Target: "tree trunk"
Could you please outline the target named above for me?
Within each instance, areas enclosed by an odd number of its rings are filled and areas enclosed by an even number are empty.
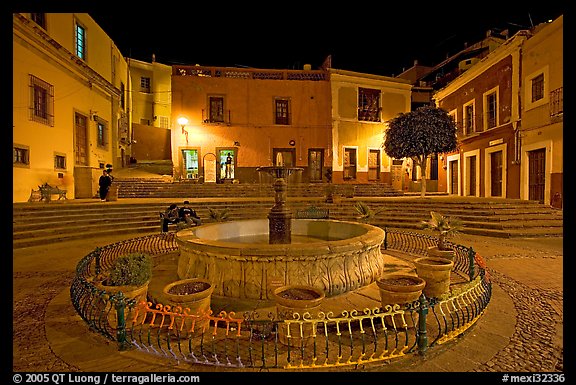
[[[421,198],[425,197],[426,189],[426,176],[427,162],[426,164],[427,156],[425,155],[423,156],[422,156],[420,160],[421,178]]]

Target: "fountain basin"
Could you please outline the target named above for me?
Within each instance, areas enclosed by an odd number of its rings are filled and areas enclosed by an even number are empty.
[[[214,285],[214,295],[234,298],[271,300],[273,290],[279,286],[292,285],[309,285],[323,290],[328,297],[358,289],[376,281],[383,272],[383,260],[380,249],[385,234],[383,230],[371,225],[347,221],[307,219],[291,219],[292,241],[288,244],[268,244],[269,221],[265,219],[257,219],[208,224],[178,231],[176,237],[180,252],[177,271],[179,278],[206,278]]]

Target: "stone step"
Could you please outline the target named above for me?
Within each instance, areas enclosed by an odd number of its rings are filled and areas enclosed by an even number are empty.
[[[493,201],[489,200],[448,200],[438,199],[422,201],[418,198],[409,199],[383,198],[371,198],[368,205],[375,210],[383,209],[370,223],[383,228],[421,229],[421,220],[428,220],[430,210],[439,211],[445,215],[460,218],[465,226],[462,233],[493,236],[505,238],[527,236],[563,236],[562,211],[535,202],[514,200]],[[146,202],[131,201],[125,203],[120,201],[108,203],[96,202],[77,202],[73,201],[44,203],[13,204],[13,247],[24,247],[32,245],[93,236],[95,233],[102,234],[153,232],[159,231],[159,213],[171,203],[180,203],[178,199],[168,199],[164,201]],[[193,205],[205,223],[210,223],[209,207],[217,210],[229,209],[229,220],[266,218],[274,203],[272,198],[243,199],[235,197],[235,199],[214,199],[193,201]],[[358,199],[342,199],[332,204],[325,203],[323,199],[297,197],[288,199],[287,204],[293,212],[313,205],[319,208],[329,208],[331,219],[358,221],[358,215],[353,207]]]

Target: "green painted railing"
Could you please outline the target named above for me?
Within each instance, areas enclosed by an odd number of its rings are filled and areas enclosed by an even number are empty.
[[[113,295],[97,288],[92,281],[99,273],[109,267],[116,257],[130,252],[139,251],[158,257],[178,251],[173,232],[132,239],[98,248],[80,261],[70,291],[72,302],[77,312],[92,330],[118,343],[119,349],[134,349],[181,363],[198,364],[232,368],[261,368],[312,369],[349,366],[374,365],[414,353],[424,355],[430,349],[463,334],[483,313],[491,298],[491,284],[485,273],[485,264],[472,248],[450,243],[455,253],[453,272],[469,278],[448,296],[440,298],[427,298],[423,295],[415,303],[399,304],[392,307],[368,309],[350,309],[338,314],[327,313],[305,314],[300,319],[278,320],[276,314],[259,314],[253,311],[238,315],[233,312],[209,312],[205,314],[188,314],[181,309],[126,300],[122,293]],[[436,244],[435,238],[425,234],[387,229],[382,249],[402,252],[414,256],[426,255],[427,247]],[[289,343],[280,341],[282,332],[288,327],[292,331],[288,339]],[[312,330],[310,337],[305,335],[305,330]],[[408,327],[409,317],[415,327]],[[398,325],[397,317],[403,321]]]

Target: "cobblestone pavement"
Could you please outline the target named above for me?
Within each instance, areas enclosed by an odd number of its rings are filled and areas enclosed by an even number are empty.
[[[485,258],[492,283],[499,286],[511,297],[517,312],[515,330],[507,346],[487,362],[479,366],[475,371],[482,372],[492,371],[501,372],[564,372],[563,361],[563,245],[561,239],[546,238],[542,239],[510,239],[501,240],[484,237],[461,236],[458,240],[461,244],[470,245]]]
[[[562,238],[526,239],[506,239],[461,235],[455,242],[472,247],[485,258],[493,284],[511,298],[516,314],[515,330],[503,348],[485,362],[480,362],[470,371],[481,372],[560,372],[564,371],[563,362],[563,258]],[[13,372],[77,372],[82,370],[71,360],[65,361],[55,354],[48,342],[44,325],[47,305],[62,291],[69,290],[76,265],[80,259],[98,246],[116,242],[131,236],[120,236],[115,237],[95,238],[88,240],[63,242],[59,244],[16,249],[13,253]],[[452,371],[441,362],[435,364],[439,371]]]

